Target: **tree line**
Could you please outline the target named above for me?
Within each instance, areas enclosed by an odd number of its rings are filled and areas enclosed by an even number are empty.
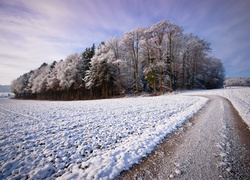
[[[250,87],[250,78],[229,78],[225,79],[224,83],[224,87],[237,86],[245,86]]]
[[[93,46],[85,49],[84,53],[75,53],[70,55],[65,59],[58,62],[55,61],[51,64],[44,63],[38,68],[22,75],[13,81],[11,87],[13,93],[19,98],[46,99],[68,100],[85,99],[107,98],[115,96],[122,96],[126,94],[138,94],[142,92],[158,94],[179,89],[192,89],[201,88],[205,89],[218,88],[223,87],[224,75],[224,67],[220,60],[209,55],[211,50],[210,43],[192,34],[183,34],[183,28],[168,21],[164,20],[149,27],[140,27],[126,33],[120,38],[115,37],[109,39],[105,42],[101,42],[97,48]]]

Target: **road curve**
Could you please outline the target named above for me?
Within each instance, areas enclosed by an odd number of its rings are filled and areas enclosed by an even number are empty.
[[[204,108],[173,135],[165,139],[163,143],[158,146],[152,153],[139,164],[135,165],[127,171],[122,172],[116,179],[120,180],[121,179],[250,179],[250,132],[248,127],[243,121],[229,100],[219,96],[202,96],[210,99]]]

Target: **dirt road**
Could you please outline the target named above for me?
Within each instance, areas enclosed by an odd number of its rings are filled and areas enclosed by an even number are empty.
[[[217,96],[205,96],[210,99],[208,103],[201,111],[174,134],[170,137],[167,137],[163,143],[157,147],[155,151],[145,158],[141,164],[134,165],[130,170],[122,172],[120,176],[116,179],[250,179],[250,132],[247,125],[243,121],[233,106],[227,99]]]

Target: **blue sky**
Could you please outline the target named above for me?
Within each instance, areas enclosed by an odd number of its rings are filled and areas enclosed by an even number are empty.
[[[164,19],[172,22],[184,28],[184,33],[192,33],[211,43],[212,51],[212,55],[220,59],[225,65],[227,77],[250,77],[250,0],[159,0],[56,0],[44,0],[40,1],[28,0],[0,0],[0,84],[10,84],[12,80],[27,72],[40,66],[43,62],[52,63],[54,60],[58,61],[65,58],[70,54],[76,52],[82,52],[86,47],[90,47],[94,42],[97,46],[101,41],[105,41],[114,36],[120,37],[126,32],[138,27],[147,27]]]

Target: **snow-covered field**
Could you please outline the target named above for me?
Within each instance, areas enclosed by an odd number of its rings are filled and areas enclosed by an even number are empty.
[[[0,179],[42,179],[46,178],[55,179],[112,179],[118,175],[121,171],[129,168],[135,163],[139,162],[142,158],[152,151],[155,146],[160,143],[165,136],[174,131],[202,107],[203,107],[207,100],[201,97],[187,96],[196,94],[205,95],[218,95],[223,96],[229,99],[250,127],[250,88],[229,88],[227,89],[200,91],[195,91],[183,93],[176,95],[169,95],[154,97],[145,97],[114,99],[105,100],[62,102],[64,101],[44,101],[14,100],[4,98],[0,99]]]
[[[123,170],[127,169],[135,163],[139,162],[142,158],[152,151],[155,146],[160,143],[165,136],[174,131],[202,107],[207,102],[206,98],[177,95],[171,95],[167,96],[128,98],[105,100],[64,102],[0,99],[0,179],[19,179],[23,178],[36,179],[43,179],[48,177],[51,179],[59,178],[64,179],[111,179],[117,176]]]
[[[250,128],[250,87],[229,87],[225,89],[224,89],[200,91],[194,91],[186,93],[183,93],[189,95],[195,94],[208,95],[218,95],[226,98],[230,100],[233,105],[239,113],[239,114],[247,124]]]

